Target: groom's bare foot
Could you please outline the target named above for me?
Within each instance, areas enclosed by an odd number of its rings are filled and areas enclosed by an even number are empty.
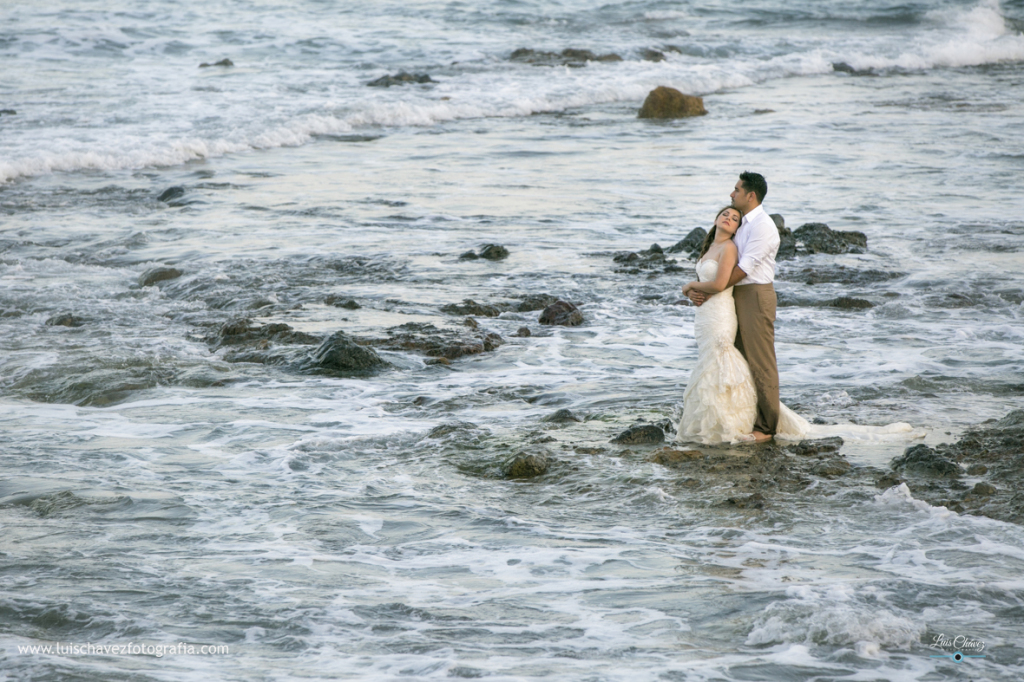
[[[755,431],[751,434],[755,443],[763,443],[772,440],[773,436],[769,434],[762,433],[762,432]]]

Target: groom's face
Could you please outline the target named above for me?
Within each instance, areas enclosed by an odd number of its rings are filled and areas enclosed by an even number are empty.
[[[742,180],[738,180],[734,189],[730,196],[731,198],[731,205],[745,215],[750,210],[756,207],[755,193],[746,189]]]

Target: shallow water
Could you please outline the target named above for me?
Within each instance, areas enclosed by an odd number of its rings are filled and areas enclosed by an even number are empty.
[[[841,423],[911,422],[934,445],[1021,405],[1024,224],[1018,198],[1024,10],[1019,3],[790,8],[766,0],[743,15],[730,7],[681,3],[504,3],[254,4],[234,10],[162,3],[95,10],[13,3],[0,10],[0,50],[7,58],[0,132],[0,428],[7,464],[0,482],[0,638],[6,679],[406,679],[459,677],[593,679],[1019,679],[1023,532],[1018,526],[930,507],[909,493],[821,479],[800,495],[776,494],[762,511],[724,506],[730,488],[696,489],[679,473],[607,442],[634,421],[672,418],[696,357],[691,308],[674,304],[686,277],[616,274],[613,253],[675,243],[724,205],[739,170],[758,169],[770,182],[767,206],[794,227],[814,220],[868,235],[868,254],[806,256],[779,264],[779,296],[804,303],[780,308],[777,336],[784,401],[803,415]],[[322,335],[339,329],[369,337],[410,321],[466,329],[438,308],[468,298],[488,304],[542,292],[579,303],[587,321],[577,328],[543,328],[533,311],[477,320],[507,341],[495,351],[436,366],[416,354],[381,351],[394,368],[360,379],[311,376],[268,365],[229,363],[201,339],[240,316]],[[229,655],[72,655],[19,653],[18,647],[50,642],[229,645]],[[709,116],[665,124],[634,118],[645,93],[660,83],[703,95]],[[618,52],[625,61],[566,68],[512,63],[507,55],[523,47]],[[556,455],[551,472],[527,483],[497,477],[504,457],[542,446]],[[885,467],[907,442],[847,442],[842,451],[855,467]],[[940,634],[984,640],[984,657],[956,662],[930,643]],[[438,84],[379,90],[364,83],[397,71],[429,72]],[[490,242],[509,247],[504,261],[459,261],[458,255]],[[137,278],[157,264],[180,268],[181,278],[142,288]],[[870,310],[842,310],[818,305],[843,294],[869,300]],[[540,421],[562,407],[586,418],[564,427]],[[81,317],[79,327],[46,326],[54,314]],[[834,60],[875,72],[860,77],[832,70]],[[331,295],[358,300],[357,311],[327,305]],[[186,191],[168,204],[155,198],[171,185]],[[639,58],[647,47],[665,51],[663,63]],[[197,69],[227,55],[235,68]]]

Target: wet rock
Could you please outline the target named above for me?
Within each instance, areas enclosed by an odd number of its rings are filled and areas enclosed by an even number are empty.
[[[840,265],[820,265],[815,267],[805,267],[798,270],[794,269],[780,269],[779,279],[785,281],[795,281],[810,285],[826,283],[833,283],[856,286],[865,286],[876,285],[881,282],[905,277],[906,273],[870,269],[866,270],[860,270]]]
[[[648,424],[634,425],[617,436],[610,441],[615,444],[628,445],[655,444],[664,442],[665,438],[665,433],[659,426]]]
[[[308,345],[321,343],[321,337],[303,332],[297,332],[291,326],[281,323],[254,326],[248,318],[242,318],[229,321],[222,326],[214,336],[209,336],[203,339],[215,349],[225,346],[241,346],[266,348],[269,343]]]
[[[0,115],[15,115],[17,114],[16,110],[10,109],[0,109]]]
[[[893,471],[904,474],[911,473],[942,477],[958,477],[961,472],[961,468],[948,459],[940,455],[933,449],[923,444],[919,444],[906,449],[903,455],[893,459],[890,464]]]
[[[852,467],[845,459],[830,459],[816,465],[812,468],[812,472],[817,475],[830,478],[844,475],[850,472]]]
[[[348,297],[331,295],[326,298],[324,302],[327,305],[352,310],[360,309],[362,306],[357,302],[355,300]]]
[[[478,260],[480,257],[473,251],[467,251],[459,256],[459,260]]]
[[[901,484],[906,482],[906,480],[892,473],[887,473],[880,478],[875,482],[875,486],[882,489],[887,489]]]
[[[538,320],[540,324],[550,325],[575,326],[582,324],[584,320],[583,315],[575,305],[565,301],[560,300],[555,303],[546,307],[543,311]]]
[[[972,490],[972,494],[979,496],[990,496],[995,495],[998,491],[996,487],[986,482],[978,482]]]
[[[876,75],[872,68],[861,70],[856,69],[846,62],[839,61],[841,62],[833,62],[832,67],[835,72],[845,73],[857,76],[861,76]]]
[[[479,324],[474,318],[470,317],[466,317],[463,321],[462,325],[474,330],[479,329]]]
[[[807,253],[843,254],[847,253],[864,254],[867,249],[867,238],[863,233],[855,231],[834,231],[823,223],[807,223],[793,231],[793,235]]]
[[[199,65],[199,68],[220,67],[233,67],[234,65],[232,61],[227,58],[221,60],[213,63],[208,63],[204,62]]]
[[[139,278],[138,282],[140,286],[145,287],[153,285],[159,282],[175,279],[183,275],[183,271],[170,267],[158,267],[145,271]]]
[[[744,497],[739,496],[727,498],[727,503],[741,509],[763,509],[768,502],[762,493],[758,492]]]
[[[172,186],[161,193],[157,198],[157,200],[166,203],[182,197],[186,192],[185,188],[180,186]]]
[[[676,260],[666,258],[664,250],[658,244],[653,244],[646,250],[635,252],[629,252],[625,251],[616,253],[613,257],[613,262],[619,263],[620,267],[615,269],[616,273],[631,274],[639,274],[643,273],[653,278],[663,274],[672,274],[682,272],[683,268],[679,267]]]
[[[511,306],[514,311],[521,312],[531,312],[543,309],[557,302],[559,298],[548,294],[532,294],[524,297],[517,303]]]
[[[672,246],[666,249],[666,253],[686,253],[690,259],[695,259],[699,256],[700,250],[707,235],[707,231],[703,228],[697,227],[692,230],[681,240]]]
[[[549,465],[549,457],[544,453],[533,454],[519,453],[502,464],[501,470],[504,477],[509,479],[528,478],[539,476],[547,472]]]
[[[531,337],[531,332],[529,328],[524,326],[519,328],[514,336],[521,337]]]
[[[452,330],[441,330],[430,324],[418,323],[408,323],[386,330],[387,337],[365,340],[367,344],[390,350],[419,352],[430,357],[442,357],[452,361],[466,355],[472,355],[494,350],[505,342],[498,334],[488,332],[469,337]]]
[[[62,313],[52,316],[45,321],[45,326],[79,327],[84,325],[85,321],[81,318],[71,313]]]
[[[973,476],[979,476],[988,473],[988,468],[985,464],[976,463],[971,465],[967,469],[967,474]]]
[[[389,365],[373,349],[359,345],[350,335],[339,331],[328,336],[312,354],[303,367],[306,371],[321,370],[344,373],[364,373],[380,369]]]
[[[671,467],[678,467],[688,463],[702,460],[704,456],[702,452],[698,450],[680,450],[670,447],[663,447],[651,455],[648,461]]]
[[[556,423],[578,422],[582,421],[573,413],[568,409],[561,409],[542,419],[543,422]]]
[[[590,455],[601,454],[607,451],[605,448],[588,446],[576,446],[573,451],[577,454]]]
[[[610,62],[623,61],[619,55],[612,53],[599,55],[587,49],[566,48],[559,53],[534,50],[529,48],[519,48],[510,55],[510,60],[540,66],[556,66],[585,67],[587,62]]]
[[[463,433],[479,428],[476,424],[469,422],[465,422],[455,421],[442,424],[435,427],[427,434],[427,438],[438,439],[455,434]]]
[[[504,309],[498,306],[481,304],[476,302],[471,299],[465,299],[459,304],[449,304],[441,307],[441,311],[450,315],[463,316],[472,315],[482,317],[498,317]]]
[[[507,248],[503,246],[495,244],[488,244],[481,248],[479,255],[481,258],[494,261],[505,259],[509,256],[509,252]]]
[[[860,310],[873,308],[874,304],[867,300],[845,296],[832,299],[826,303],[828,307],[851,310]]]
[[[663,86],[659,86],[648,94],[638,114],[638,118],[645,119],[671,119],[687,117],[700,116],[707,114],[701,97],[687,95],[673,88]]]
[[[829,437],[820,439],[809,439],[803,440],[795,445],[789,446],[789,450],[795,454],[801,456],[815,456],[821,454],[831,454],[838,453],[844,442],[842,438],[838,437]]]
[[[411,74],[404,71],[394,75],[386,75],[366,84],[371,87],[387,87],[410,84],[415,84],[436,83],[428,74]]]
[[[667,58],[664,53],[658,50],[650,48],[646,48],[642,51],[641,56],[644,61],[659,62],[663,61]]]

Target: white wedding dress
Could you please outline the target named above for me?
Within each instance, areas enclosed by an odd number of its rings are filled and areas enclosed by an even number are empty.
[[[680,441],[700,441],[706,444],[733,443],[746,440],[752,430],[756,414],[756,392],[748,364],[734,344],[738,326],[732,287],[709,298],[695,310],[694,331],[698,349],[698,359],[683,397],[683,414],[678,426],[676,439]],[[866,441],[903,441],[924,438],[927,432],[902,422],[879,426],[849,424],[827,425],[812,424],[780,403],[780,412],[775,439],[795,440],[833,436]],[[718,261],[706,260],[697,263],[698,281],[711,281],[718,275]]]
[[[694,331],[698,349],[698,359],[683,397],[683,413],[677,432],[677,440],[699,440],[706,444],[738,442],[752,432],[756,414],[756,391],[748,364],[734,344],[738,325],[732,287],[709,298],[695,310]],[[776,438],[798,440],[807,437],[811,425],[804,419],[780,403],[780,412]],[[713,280],[717,275],[718,261],[704,260],[697,264],[697,274],[700,282]]]

